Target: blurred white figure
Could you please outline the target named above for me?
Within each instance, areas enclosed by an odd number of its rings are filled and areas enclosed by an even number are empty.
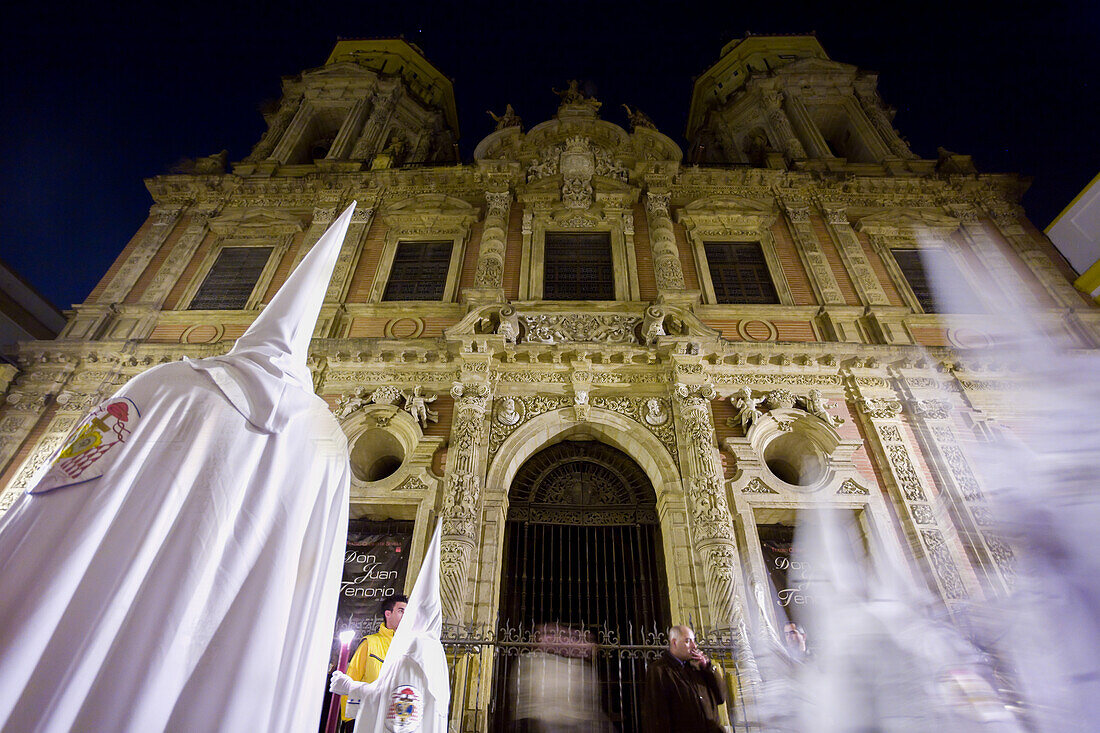
[[[984,300],[997,304],[996,326],[984,325],[994,344],[979,355],[1013,369],[1011,418],[992,432],[993,441],[969,447],[968,459],[983,484],[998,525],[994,530],[1013,545],[1017,572],[1015,588],[1000,614],[983,614],[996,625],[986,632],[998,637],[1013,666],[1026,704],[1028,719],[1041,731],[1100,731],[1100,534],[1100,497],[1096,490],[1096,475],[1100,457],[1100,355],[1070,340],[1061,314],[1055,320],[1025,304],[1033,302],[1031,294],[1011,292],[992,284]],[[956,273],[945,272],[942,261],[930,257],[924,262],[942,313],[968,313]]]
[[[515,703],[515,720],[526,721],[534,733],[585,733],[605,729],[605,721],[600,708],[597,677],[591,661],[595,653],[595,646],[587,639],[584,631],[553,623],[541,625],[538,631],[539,648],[533,653],[521,656],[512,677],[511,685]]]
[[[801,718],[797,730],[848,733],[860,731],[904,732],[917,730],[1017,732],[1023,729],[995,694],[980,654],[946,621],[938,618],[932,598],[885,547],[871,547],[874,570],[866,570],[861,542],[841,511],[822,511],[810,519],[801,519],[796,537],[796,554],[814,558],[814,575],[805,585],[814,602],[806,607],[815,638],[815,652],[793,671],[801,696]]]

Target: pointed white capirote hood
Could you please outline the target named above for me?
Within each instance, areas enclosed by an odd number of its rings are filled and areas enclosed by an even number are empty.
[[[189,361],[194,368],[208,374],[238,411],[255,427],[267,433],[279,432],[290,418],[315,399],[311,374],[307,364],[308,350],[317,319],[356,204],[354,201],[333,223],[299,264],[269,303],[225,356]]]
[[[442,614],[439,577],[440,565],[441,521],[435,529],[432,539],[426,551],[424,559],[401,622],[392,642],[391,648],[399,642],[401,635],[426,634],[438,639],[442,631]]]
[[[376,683],[386,684],[401,680],[391,679],[408,661],[405,657],[411,657],[424,672],[430,692],[436,701],[446,701],[449,697],[449,677],[446,659],[440,641],[442,630],[442,607],[440,593],[440,554],[442,522],[437,525],[406,607],[405,612],[388,650]]]

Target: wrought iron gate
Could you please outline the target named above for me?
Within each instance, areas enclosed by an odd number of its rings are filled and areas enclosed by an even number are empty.
[[[510,491],[499,615],[502,633],[495,637],[491,731],[514,730],[525,711],[517,709],[518,690],[555,683],[547,671],[545,680],[523,679],[539,669],[571,669],[570,675],[590,680],[596,690],[573,690],[574,679],[560,693],[598,702],[603,716],[617,730],[635,730],[646,657],[624,653],[651,640],[670,623],[655,494],[646,474],[628,455],[606,444],[587,440],[558,443],[531,457],[517,472]],[[542,655],[521,661],[525,655]]]

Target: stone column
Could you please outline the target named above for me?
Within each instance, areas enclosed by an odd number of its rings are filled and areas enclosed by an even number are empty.
[[[685,288],[684,277],[669,208],[671,193],[665,192],[648,191],[646,198],[645,205],[648,216],[653,262],[656,282],[660,295],[676,293],[680,295]]]
[[[842,258],[850,273],[855,287],[863,304],[889,306],[890,302],[882,285],[875,274],[860,242],[846,215],[846,209],[842,206],[823,202],[822,206],[829,229],[835,240]]]
[[[301,102],[278,143],[275,147],[270,157],[280,163],[285,163],[289,160],[295,149],[301,141],[302,136],[315,116],[315,110],[308,100]]]
[[[774,137],[785,150],[788,157],[794,160],[802,160],[807,158],[806,150],[796,134],[786,113],[783,108],[783,92],[765,91],[763,95],[764,108]]]
[[[856,95],[864,114],[879,136],[893,154],[904,159],[919,159],[917,155],[912,152],[893,126],[886,113],[879,97],[873,90],[865,91],[856,90]]]
[[[128,258],[122,265],[99,297],[99,303],[119,303],[124,299],[170,234],[179,219],[181,207],[156,204],[150,210],[150,228],[129,254]]]
[[[802,138],[809,157],[827,159],[835,158],[830,148],[800,99],[789,94],[783,94],[782,98],[786,103],[783,108],[787,111],[788,119],[792,120],[793,126],[800,129],[803,133]]]
[[[208,223],[216,211],[212,207],[189,211],[189,222],[184,232],[176,242],[142,296],[141,305],[153,308],[160,308],[208,232]]]
[[[512,194],[509,190],[485,191],[487,208],[480,242],[475,279],[475,287],[467,289],[463,299],[468,302],[496,302],[503,301],[503,270],[505,258],[506,239]]]
[[[1080,294],[1054,265],[1048,254],[1039,248],[1019,222],[1024,213],[1020,206],[999,201],[989,201],[983,205],[993,219],[998,229],[1028,267],[1035,275],[1056,304],[1063,307],[1080,306],[1083,302]]]
[[[721,464],[716,454],[716,438],[709,402],[717,395],[712,385],[678,385],[674,391],[678,425],[685,448],[682,461],[690,515],[693,547],[703,561],[711,622],[718,631],[729,634],[739,665],[751,681],[757,680],[759,675],[749,643],[744,610],[747,606],[740,572],[732,517],[726,498]]]
[[[943,599],[950,605],[954,602],[965,601],[970,595],[958,566],[948,533],[940,524],[932,502],[935,498],[922,479],[899,416],[902,410],[901,402],[891,397],[862,397],[858,402],[858,413],[868,432],[876,438],[878,451],[882,458],[879,463],[884,470],[884,474],[913,554],[924,560]]]
[[[359,98],[351,107],[329,149],[326,159],[334,160],[346,158],[356,137],[363,127],[369,104],[367,98]]]
[[[354,159],[364,159],[371,158],[385,141],[379,139],[390,119],[397,103],[397,90],[392,92],[375,94],[372,100],[373,106],[368,119],[350,157]]]
[[[260,140],[243,162],[250,163],[255,163],[268,158],[282,137],[293,116],[298,109],[302,99],[301,95],[284,97],[276,114],[269,123],[269,127]]]
[[[447,457],[446,476],[441,515],[443,522],[441,550],[441,591],[444,621],[449,624],[461,624],[464,620],[464,604],[468,582],[470,562],[476,548],[480,529],[482,462],[483,447],[486,442],[485,417],[490,394],[490,387],[484,383],[464,384],[457,381],[450,392],[456,403]]]

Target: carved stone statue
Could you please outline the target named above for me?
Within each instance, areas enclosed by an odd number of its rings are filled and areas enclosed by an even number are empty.
[[[429,396],[421,395],[421,386],[415,386],[412,393],[402,392],[405,402],[404,409],[410,413],[418,422],[422,428],[426,428],[428,422],[438,422],[438,413],[427,407],[429,403],[433,402],[438,398],[434,395]]]
[[[827,412],[828,408],[836,407],[836,403],[829,401],[822,397],[820,391],[815,388],[810,390],[808,396],[802,400],[807,412],[821,419],[831,426],[836,426],[842,424],[844,419],[832,415]]]
[[[338,400],[334,414],[339,419],[345,419],[356,412],[360,409],[369,404],[369,398],[363,395],[361,390],[358,390],[353,393],[341,396]]]
[[[641,327],[641,340],[645,345],[650,346],[654,345],[659,337],[667,335],[664,326],[665,313],[663,309],[656,305],[652,305],[647,308],[644,315]]]
[[[657,398],[651,398],[645,402],[646,408],[645,414],[643,418],[646,423],[653,426],[659,426],[664,424],[669,420],[669,415],[662,402]]]
[[[762,411],[757,407],[764,401],[764,397],[758,398],[753,397],[751,390],[747,387],[743,387],[736,395],[730,398],[732,403],[739,410],[737,418],[740,422],[742,429],[747,433],[753,422],[760,419],[763,415]]]
[[[496,418],[499,423],[505,425],[514,425],[522,419],[522,413],[517,407],[517,400],[513,397],[509,396],[502,399],[497,411]]]
[[[515,112],[511,104],[506,104],[506,108],[504,114],[499,116],[488,110],[486,112],[496,123],[495,131],[511,127],[522,127],[522,120]]]
[[[500,308],[499,313],[499,324],[497,328],[497,334],[501,335],[506,344],[516,344],[520,335],[520,328],[518,315],[514,307],[507,305]]]
[[[633,131],[640,127],[651,129],[657,129],[656,124],[644,113],[638,109],[632,110],[628,105],[624,104],[621,106],[626,110],[627,116],[631,126],[631,130]]]
[[[578,80],[573,79],[568,81],[568,87],[564,90],[551,89],[555,94],[560,97],[562,101],[562,105],[586,105],[598,110],[603,104],[593,98],[588,96],[580,89]]]

